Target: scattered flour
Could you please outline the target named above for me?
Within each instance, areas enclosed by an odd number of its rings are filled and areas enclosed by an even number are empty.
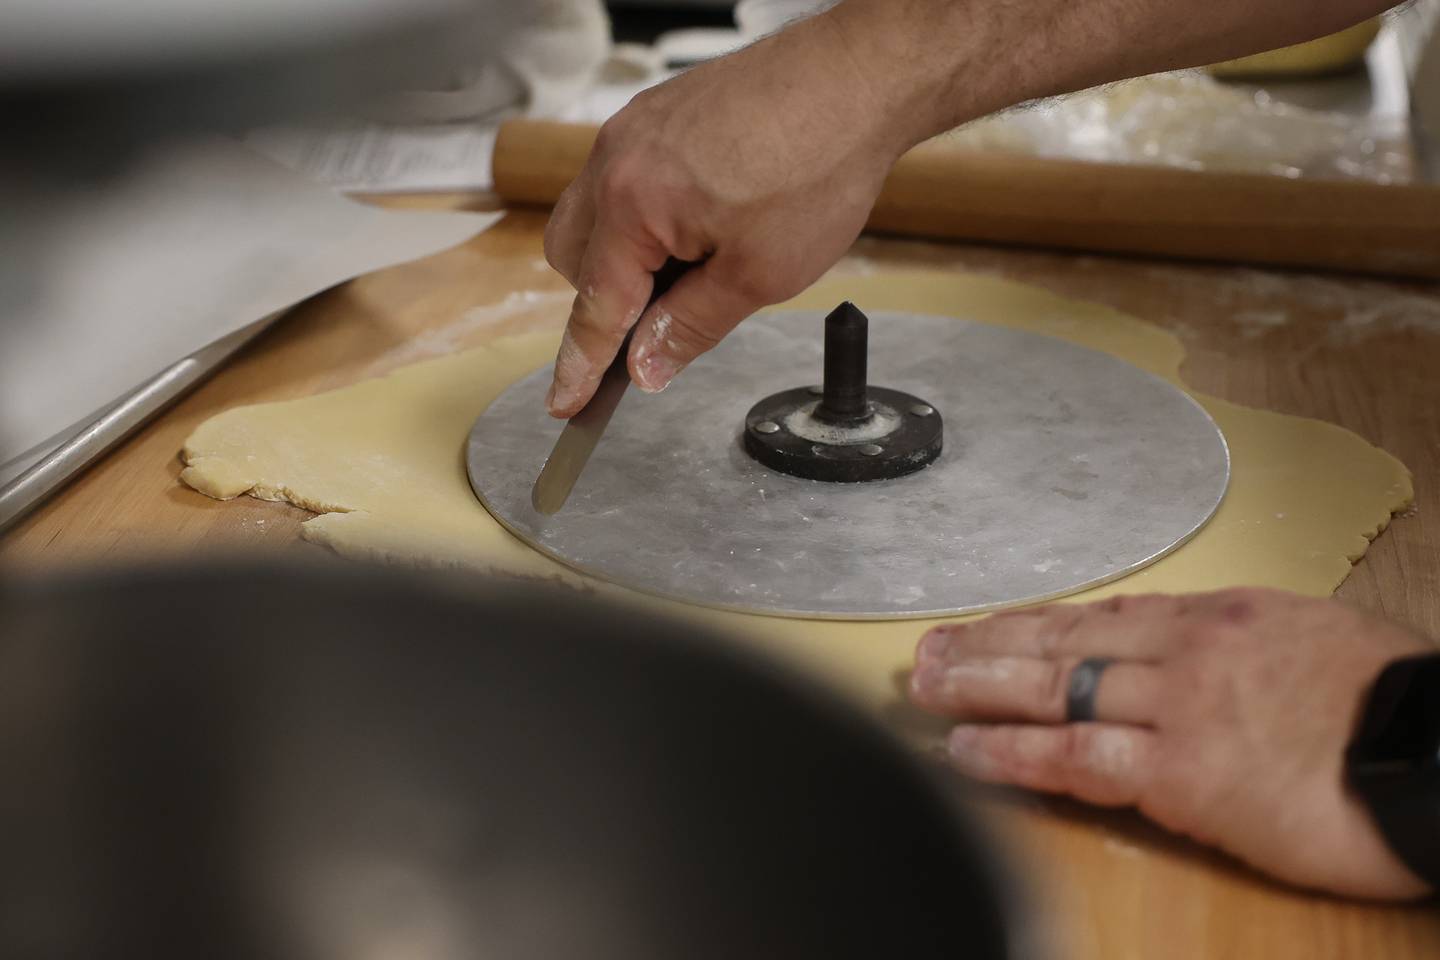
[[[1420,284],[1366,278],[1287,273],[1250,268],[1219,270],[1155,264],[1146,268],[1146,274],[1173,289],[1176,296],[1209,299],[1223,310],[1228,305],[1240,306],[1231,316],[1246,338],[1257,338],[1296,319],[1294,312],[1301,312],[1308,323],[1312,318],[1326,323],[1326,334],[1332,343],[1351,344],[1373,336],[1412,331],[1440,336],[1440,292],[1430,293]]]
[[[789,432],[808,441],[827,444],[859,444],[881,440],[898,428],[902,418],[899,412],[884,403],[875,403],[874,416],[862,425],[850,427],[827,424],[814,418],[813,414],[820,401],[804,404],[785,418],[783,425]]]
[[[442,327],[424,331],[378,358],[372,366],[377,372],[439,356],[451,354],[468,345],[472,337],[521,315],[554,309],[559,321],[563,321],[574,296],[570,291],[548,291],[526,290],[512,292],[499,302],[469,309],[455,321]]]
[[[1144,851],[1133,845],[1112,837],[1106,837],[1104,841],[1104,849],[1110,854],[1127,859],[1142,859],[1145,855]]]
[[[1285,326],[1289,321],[1289,315],[1283,310],[1245,310],[1233,314],[1231,318],[1241,329],[1241,336],[1245,339],[1254,339],[1264,335],[1269,330]]]
[[[674,344],[669,337],[671,328],[673,324],[673,316],[663,309],[658,312],[654,323],[653,340],[654,344],[663,344],[668,348],[673,348]]]

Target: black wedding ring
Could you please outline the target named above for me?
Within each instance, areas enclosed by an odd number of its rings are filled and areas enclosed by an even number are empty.
[[[1080,661],[1071,672],[1067,689],[1066,702],[1066,722],[1093,722],[1096,718],[1096,699],[1100,678],[1105,669],[1114,662],[1112,658],[1092,657]]]

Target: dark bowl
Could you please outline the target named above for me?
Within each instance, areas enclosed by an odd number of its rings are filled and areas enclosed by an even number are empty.
[[[1018,957],[1014,908],[996,864],[954,789],[867,721],[778,668],[694,629],[564,592],[503,581],[415,576],[361,569],[210,566],[4,583],[0,603],[0,957],[34,960],[448,960],[454,958]]]

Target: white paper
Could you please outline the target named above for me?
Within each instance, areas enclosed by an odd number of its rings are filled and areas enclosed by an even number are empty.
[[[34,447],[0,466],[0,494],[15,479],[40,462],[59,453],[60,449],[82,432],[96,424],[131,397],[154,382],[152,378],[86,417],[80,422],[73,424]],[[283,316],[283,310],[246,326],[183,358],[197,361],[207,373],[217,369],[234,353]],[[119,436],[110,436],[112,442]]]
[[[493,186],[492,157],[498,127],[494,124],[466,123],[427,125],[393,125],[375,123],[312,129],[288,128],[264,128],[247,134],[244,142],[270,157],[315,180],[340,189],[362,192],[401,192],[439,190],[488,190]]]
[[[153,158],[124,181],[69,195],[30,227],[29,257],[35,292],[0,321],[0,468],[73,431],[172,363],[256,321],[354,276],[431,254],[463,242],[492,225],[502,215],[385,210],[350,200],[232,142],[213,142],[175,149]]]
[[[673,72],[665,72],[647,78],[624,82],[596,85],[557,114],[556,119],[562,122],[582,124],[602,124],[626,106],[633,97],[673,76]]]

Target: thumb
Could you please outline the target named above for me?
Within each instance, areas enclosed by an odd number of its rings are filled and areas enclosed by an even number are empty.
[[[763,297],[755,296],[748,285],[736,280],[736,273],[717,257],[684,274],[671,290],[652,304],[637,324],[628,359],[632,380],[644,391],[654,393],[664,389],[678,373],[699,356],[716,346],[734,327],[766,303]]]

